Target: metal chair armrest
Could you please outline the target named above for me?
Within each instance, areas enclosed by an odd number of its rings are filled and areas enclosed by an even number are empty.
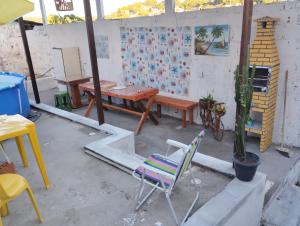
[[[168,156],[166,156],[159,154],[155,154],[158,155],[163,158],[163,159],[168,161],[174,164],[178,164],[179,163],[173,160],[168,158]],[[178,149],[181,150],[183,149]]]
[[[185,144],[174,140],[168,139],[166,142],[168,145],[176,147],[182,149],[187,149],[188,147],[189,146]]]

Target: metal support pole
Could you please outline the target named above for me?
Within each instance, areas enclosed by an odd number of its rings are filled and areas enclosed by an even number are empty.
[[[21,16],[18,20],[21,34],[24,48],[27,62],[29,70],[29,73],[31,80],[33,90],[36,103],[39,104],[40,102],[39,92],[38,89],[36,81],[34,69],[33,67],[32,60],[29,48],[27,37],[25,29],[24,22],[22,17]]]
[[[103,0],[96,0],[96,4],[97,16],[97,20],[105,19],[104,18],[104,11]]]
[[[174,14],[175,12],[175,0],[165,0],[165,13],[168,14]]]
[[[245,66],[247,57],[247,50],[249,46],[250,42],[251,30],[252,17],[253,7],[253,0],[244,0],[243,13],[242,29],[241,40],[240,52],[239,73],[240,78],[242,81],[243,67]],[[242,108],[242,107],[237,104],[236,113],[236,120],[235,131],[237,131],[238,127],[237,123],[241,123],[239,121],[239,115],[241,114]],[[234,147],[234,153],[236,153],[237,149],[236,145],[237,139],[238,139],[236,134],[235,136]]]
[[[40,8],[42,16],[43,24],[43,25],[47,25],[48,23],[47,15],[45,6],[44,1],[45,0],[39,0],[40,4]]]
[[[97,113],[99,125],[103,124],[104,122],[104,116],[102,102],[101,93],[101,89],[100,85],[99,76],[98,66],[96,52],[93,24],[92,17],[91,13],[90,0],[84,0],[85,19],[88,39],[89,49],[91,64],[92,69],[94,86],[96,101]]]
[[[242,31],[241,39],[240,54],[239,73],[242,74],[243,72],[243,68],[246,62],[246,60],[247,50],[250,44],[251,28],[252,20],[253,4],[253,0],[244,0],[243,14]]]

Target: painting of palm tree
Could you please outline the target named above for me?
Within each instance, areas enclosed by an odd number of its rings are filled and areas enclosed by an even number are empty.
[[[208,55],[221,56],[228,55],[229,51],[229,26],[227,25],[215,25],[211,26],[199,26],[195,27],[195,55]]]

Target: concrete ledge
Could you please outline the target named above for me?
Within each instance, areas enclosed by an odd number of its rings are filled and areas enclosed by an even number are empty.
[[[217,159],[213,157],[199,153],[200,152],[197,152],[194,157],[192,161],[195,164],[197,164],[208,168],[226,175],[231,176],[235,176],[235,173],[233,168],[232,167],[232,163],[230,163],[220,159]],[[169,158],[176,162],[179,162],[182,156],[182,152],[181,151],[177,151],[175,152],[169,156]]]
[[[269,226],[274,226],[272,225],[281,226],[299,226],[300,222],[300,185],[299,187],[300,181],[300,158],[294,166],[293,166],[284,180],[273,194],[271,198],[264,208],[263,219],[262,221],[264,225]]]
[[[223,191],[210,200],[193,214],[183,226],[210,226],[221,225],[236,226],[245,225],[244,220],[247,219],[247,226],[256,226],[260,225],[265,193],[266,175],[258,172],[252,182],[242,182],[235,178],[229,183]],[[231,163],[205,155],[200,153],[196,153],[193,159],[193,163],[200,165],[229,176],[235,176],[235,173]],[[169,156],[174,161],[179,162],[182,155],[181,151],[178,151]]]
[[[256,226],[260,225],[261,216],[262,212],[264,197],[264,192],[266,179],[266,175],[258,172],[252,182],[242,182],[235,178],[226,187],[223,191],[210,200],[203,206],[192,215],[184,225],[185,226],[216,226],[214,225],[239,226],[243,225],[252,226]]]
[[[123,133],[128,135],[132,133],[134,133],[133,132],[117,127],[105,123],[101,125],[98,124],[98,121],[79,115],[74,113],[59,109],[43,103],[37,104],[32,100],[30,100],[30,105],[38,109],[46,112],[51,113],[56,115],[70,120],[99,130],[104,131],[109,134],[114,135],[112,134]]]
[[[85,146],[86,152],[111,164],[120,168],[120,169],[128,171],[134,169],[144,161],[142,157],[135,155],[135,148],[134,133],[130,131],[119,128],[106,123],[101,125],[98,124],[98,121],[82,116],[53,107],[42,103],[38,104],[31,100],[30,99],[30,104],[34,107],[43,111],[45,111],[73,121],[90,127],[98,130],[108,135],[107,137],[100,140],[92,143]]]
[[[258,172],[252,182],[242,182],[235,178],[226,186],[224,190],[211,199],[193,214],[183,226],[214,226],[218,225],[231,226],[239,226],[243,225],[252,226],[258,226],[260,223],[265,193],[266,175]],[[109,134],[108,137],[86,145],[87,153],[119,168],[129,173],[143,163],[144,157],[135,154],[134,135],[132,132],[106,124],[99,126],[97,121],[43,104],[36,104],[32,103],[32,106],[40,109],[105,132]],[[205,155],[200,153],[196,153],[192,163],[198,164],[227,175],[231,176],[235,175],[231,163]],[[169,156],[173,160],[178,162],[183,153],[179,150]],[[245,225],[245,219],[247,222]]]

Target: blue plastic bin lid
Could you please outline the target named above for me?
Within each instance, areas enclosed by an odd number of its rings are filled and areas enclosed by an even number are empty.
[[[20,84],[24,81],[25,77],[24,75],[12,72],[0,72],[0,91],[3,90],[10,88],[12,88]]]

